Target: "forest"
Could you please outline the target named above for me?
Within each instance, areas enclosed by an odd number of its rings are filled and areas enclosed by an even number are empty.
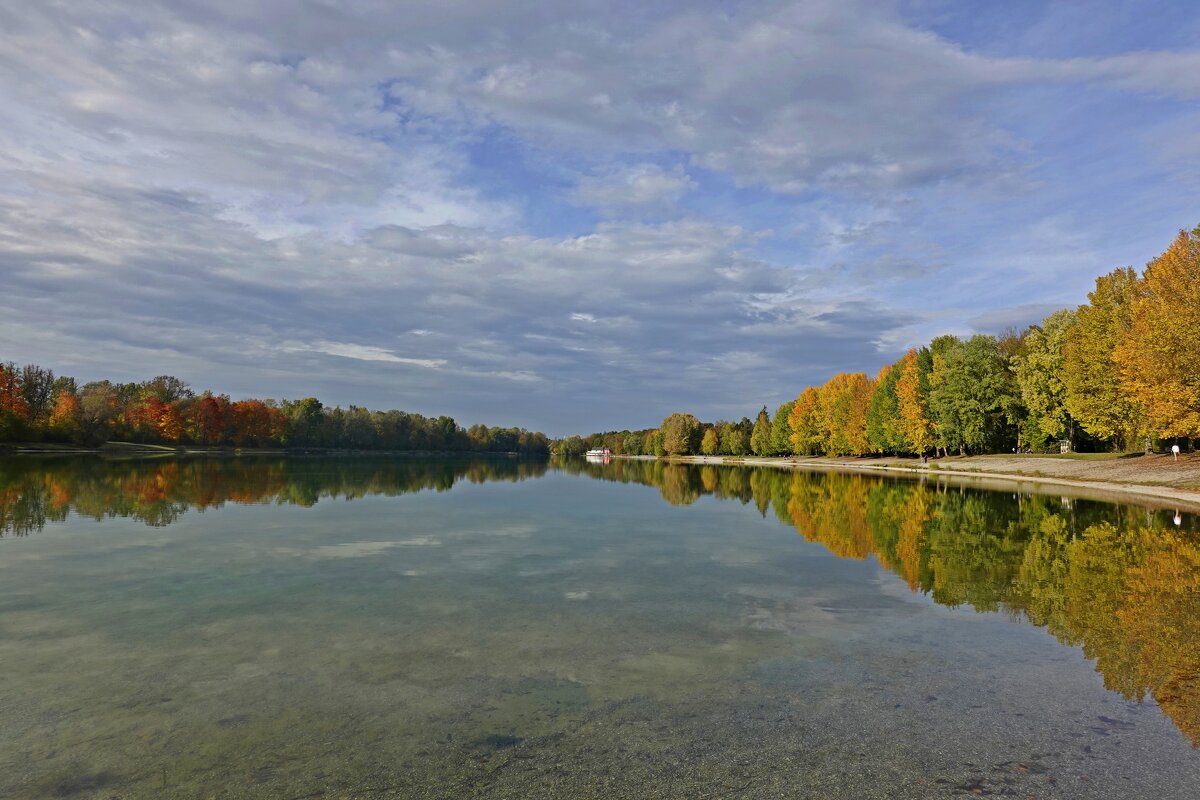
[[[1189,449],[1200,434],[1200,229],[1181,231],[1166,251],[1148,263],[1141,274],[1126,266],[1098,278],[1086,304],[1053,312],[1038,325],[998,335],[939,336],[870,376],[860,372],[836,374],[820,387],[809,386],[771,412],[764,406],[753,420],[705,422],[688,413],[671,413],[657,429],[613,431],[566,438],[552,445],[560,455],[578,455],[591,448],[606,447],[616,454],[664,456],[695,455],[882,455],[973,454],[1002,452],[1131,451],[1170,441]]]
[[[547,436],[519,428],[490,427],[480,424],[463,429],[449,416],[433,418],[397,410],[374,411],[358,406],[328,408],[314,397],[281,401],[250,399],[232,401],[228,396],[205,392],[196,395],[186,382],[172,376],[160,376],[142,382],[116,383],[105,380],[78,385],[76,380],[31,363],[22,367],[0,361],[0,443],[52,443],[93,447],[111,441],[167,445],[254,447],[388,451],[437,451],[508,452],[545,456],[550,450]]]

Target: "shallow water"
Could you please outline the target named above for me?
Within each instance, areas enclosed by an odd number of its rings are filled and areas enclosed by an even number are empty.
[[[627,462],[554,466],[516,462],[267,460],[122,461],[68,460],[0,462],[0,798],[663,797],[1198,797],[1200,790],[1200,543],[1193,520],[1134,507],[867,476]]]

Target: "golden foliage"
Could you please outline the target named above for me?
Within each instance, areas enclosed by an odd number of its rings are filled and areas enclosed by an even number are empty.
[[[1132,302],[1129,330],[1115,350],[1114,359],[1119,368],[1122,387],[1136,404],[1144,410],[1154,430],[1162,436],[1200,436],[1200,234],[1181,231],[1167,251],[1148,264]]]

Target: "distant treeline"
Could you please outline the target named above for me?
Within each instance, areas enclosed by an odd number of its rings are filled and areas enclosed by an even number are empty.
[[[920,455],[932,453],[1046,452],[1060,449],[1129,450],[1151,446],[1152,440],[1175,439],[1187,445],[1200,436],[1200,227],[1180,233],[1165,253],[1151,261],[1140,276],[1133,268],[1121,268],[1099,278],[1087,304],[1054,312],[1039,325],[999,335],[940,336],[881,369],[874,378],[862,373],[840,373],[820,387],[809,387],[770,415],[765,406],[753,421],[703,423],[691,414],[673,413],[656,429],[598,433],[554,442],[555,450],[569,456],[604,446],[618,454],[655,455],[721,454],[730,455]]]
[[[112,440],[165,445],[313,448],[402,451],[468,451],[513,452],[545,456],[549,451],[549,439],[541,432],[477,425],[464,429],[448,416],[433,418],[397,410],[373,411],[358,406],[328,408],[315,398],[281,401],[250,399],[233,401],[226,395],[193,392],[186,382],[172,376],[161,376],[139,383],[90,382],[80,387],[74,378],[56,375],[50,370],[31,363],[21,368],[11,362],[0,362],[0,442],[46,442],[93,446]]]

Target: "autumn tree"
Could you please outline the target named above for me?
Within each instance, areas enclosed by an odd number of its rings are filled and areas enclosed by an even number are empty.
[[[17,439],[26,435],[30,414],[30,408],[22,390],[21,374],[13,363],[0,363],[0,441]]]
[[[1075,324],[1068,329],[1063,350],[1063,379],[1067,412],[1089,433],[1099,438],[1115,440],[1123,449],[1131,449],[1144,427],[1141,411],[1122,386],[1114,356],[1119,343],[1125,339],[1132,324],[1132,305],[1139,278],[1132,268],[1125,267],[1097,278],[1094,291],[1088,294],[1089,303],[1077,308]]]
[[[789,415],[791,451],[803,455],[813,455],[824,452],[825,444],[818,419],[818,390],[813,387],[806,387],[793,403]]]
[[[165,403],[173,403],[192,398],[194,394],[187,383],[176,377],[167,375],[161,375],[144,382],[139,387],[142,397],[154,397]]]
[[[817,423],[827,455],[860,455],[869,452],[866,427],[867,408],[870,402],[872,386],[869,378],[864,373],[838,373],[817,391]]]
[[[688,455],[696,452],[699,444],[700,433],[700,422],[696,417],[690,414],[676,412],[665,418],[660,428],[662,435],[662,446],[665,453],[672,456]]]
[[[48,426],[51,433],[58,439],[65,441],[73,441],[80,435],[82,427],[82,407],[78,396],[72,391],[63,390],[58,393],[55,403],[48,420]]]
[[[1200,227],[1191,232],[1181,231],[1169,249],[1148,264],[1133,296],[1129,329],[1116,348],[1114,358],[1119,368],[1122,387],[1144,411],[1153,429],[1164,437],[1200,437]]]
[[[718,433],[715,427],[707,427],[701,439],[700,448],[701,454],[710,456],[715,455],[718,451],[720,446]]]
[[[897,365],[899,374],[897,378],[896,389],[900,418],[900,430],[911,451],[922,456],[934,445],[935,439],[933,427],[928,408],[929,376],[933,361],[927,347],[919,349],[910,349]]]
[[[86,383],[80,391],[81,419],[85,437],[91,441],[102,441],[108,438],[122,410],[116,386],[108,380]]]

